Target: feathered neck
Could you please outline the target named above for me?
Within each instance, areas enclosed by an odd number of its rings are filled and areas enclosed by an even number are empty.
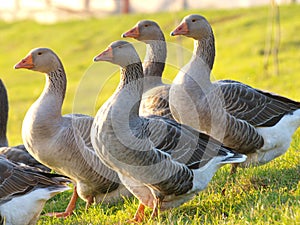
[[[186,75],[185,81],[191,89],[199,89],[200,86],[202,91],[204,91],[211,86],[210,74],[214,63],[215,52],[214,39],[213,34],[207,37],[200,40],[194,40],[194,46],[193,55],[190,61],[185,69],[188,71],[186,71],[187,77]]]
[[[140,104],[142,97],[143,92],[144,78],[142,64],[141,62],[137,62],[139,63],[134,63],[121,68],[120,71],[120,82],[117,89],[115,93],[115,96],[119,99],[119,103],[126,112],[126,108],[130,108],[130,117],[133,116],[139,116],[139,110]]]
[[[155,40],[147,41],[146,44],[146,48],[147,48],[143,66],[144,66],[144,73],[145,77],[150,78],[145,84],[145,91],[157,85],[162,84],[162,80],[161,79],[165,66],[167,51],[165,39],[162,33],[160,40]]]
[[[60,115],[61,115],[61,110],[63,102],[65,97],[67,81],[65,72],[63,67],[62,65],[52,71],[47,73],[46,76],[46,81],[44,89],[38,101],[41,106],[42,107],[49,109],[49,111],[47,114],[55,116]]]
[[[193,55],[200,58],[207,64],[210,69],[211,70],[212,70],[214,62],[215,56],[215,45],[214,36],[212,32],[208,37],[204,38],[199,39],[201,40],[195,40],[194,43],[194,48]]]
[[[142,84],[144,77],[143,72],[142,68],[143,69],[141,62],[137,62],[139,63],[133,63],[124,67],[121,67],[120,70],[120,82],[118,86],[118,89],[124,89],[124,88],[134,91],[140,95],[142,95],[143,89],[143,82]]]

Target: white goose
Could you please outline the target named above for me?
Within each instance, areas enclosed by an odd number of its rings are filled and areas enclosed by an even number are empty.
[[[199,15],[190,15],[185,17],[181,23],[170,35],[183,35],[194,39],[194,50],[193,55],[189,63],[183,67],[174,80],[170,92],[170,97],[171,111],[176,120],[189,125],[206,132],[222,142],[227,146],[231,147],[239,152],[248,154],[247,162],[242,166],[247,166],[251,164],[260,165],[268,162],[286,152],[290,144],[294,132],[300,125],[300,103],[281,96],[255,89],[249,86],[239,82],[230,80],[224,80],[212,83],[210,80],[210,73],[213,66],[215,54],[214,34],[210,25],[206,19]]]
[[[46,74],[46,83],[43,91],[41,95],[29,109],[24,119],[22,129],[22,136],[24,144],[28,151],[39,161],[55,171],[71,178],[75,183],[75,187],[72,198],[65,212],[61,213],[54,213],[55,216],[68,216],[73,212],[78,195],[85,201],[87,207],[94,202],[108,202],[120,199],[122,195],[128,195],[129,193],[124,186],[120,184],[117,173],[104,166],[97,156],[91,145],[90,138],[90,129],[93,122],[93,118],[86,115],[71,114],[64,116],[60,115],[66,89],[66,76],[63,65],[57,55],[51,50],[47,48],[39,48],[31,50],[28,55],[15,66],[15,69],[24,68]]]
[[[99,157],[110,167],[118,173],[123,183],[139,200],[140,204],[135,215],[134,220],[139,222],[143,220],[145,206],[153,208],[152,217],[156,216],[159,208],[164,211],[169,208],[176,207],[192,198],[197,193],[205,188],[217,170],[223,165],[229,163],[239,163],[247,159],[245,155],[235,153],[224,147],[217,141],[204,134],[200,133],[191,127],[185,126],[167,118],[158,116],[143,117],[139,116],[139,109],[143,91],[143,70],[141,62],[137,53],[132,45],[125,41],[115,41],[106,50],[94,58],[94,61],[107,61],[119,65],[121,69],[121,77],[119,85],[114,93],[110,98],[98,111],[93,124],[91,134],[92,143]]]
[[[18,165],[11,162],[2,156],[0,156],[0,224],[13,225],[35,225],[47,200],[57,194],[70,189],[67,185],[70,181],[70,180],[61,175],[43,172],[27,166]]]
[[[136,39],[145,43],[147,47],[146,55],[144,60],[143,67],[145,79],[144,89],[144,93],[143,98],[141,104],[140,115],[146,116],[151,115],[163,116],[168,118],[173,119],[169,106],[169,93],[170,85],[162,83],[162,74],[164,70],[167,54],[167,49],[164,35],[161,29],[157,23],[153,21],[149,20],[140,20],[134,27],[128,31],[122,34],[122,37],[130,37]]]

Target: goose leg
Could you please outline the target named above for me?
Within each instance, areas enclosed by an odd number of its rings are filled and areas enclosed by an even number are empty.
[[[87,199],[86,205],[85,209],[87,210],[94,202],[94,197],[93,196],[89,196]]]
[[[152,214],[151,213],[151,218],[153,219],[157,217],[158,217],[159,211],[163,198],[159,197],[156,198],[158,199],[156,199]]]
[[[140,202],[137,210],[133,219],[131,219],[135,222],[140,223],[144,220],[144,213],[145,205]]]
[[[72,196],[71,195],[71,199],[65,211],[66,212],[59,212],[47,213],[46,216],[51,216],[58,217],[58,218],[65,217],[63,218],[70,216],[72,214],[76,207],[76,202],[78,198],[78,195],[76,186],[75,185]]]
[[[240,164],[237,163],[233,163],[235,164],[231,164],[230,176],[231,175],[232,175],[236,173],[237,171],[238,165]]]

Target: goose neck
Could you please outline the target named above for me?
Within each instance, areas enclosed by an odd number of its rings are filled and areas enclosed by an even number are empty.
[[[202,60],[210,69],[211,70],[212,70],[214,62],[215,56],[215,48],[214,37],[215,36],[211,35],[210,36],[206,38],[202,38],[201,40],[195,40],[194,43],[194,49],[193,56]]]
[[[42,106],[49,109],[49,114],[52,113],[56,114],[59,113],[61,114],[61,109],[65,95],[67,82],[65,73],[63,68],[62,67],[51,72],[47,73],[46,79],[46,83],[42,94],[41,95],[39,99]]]
[[[3,124],[0,124],[1,128],[0,133],[0,147],[4,147],[8,146],[8,143],[6,135],[6,129],[6,125],[4,126]],[[5,129],[3,129],[4,127],[5,127]]]
[[[161,78],[165,67],[166,58],[167,52],[166,43],[164,39],[164,38],[161,40],[155,40],[147,41],[146,44],[146,55],[144,61],[144,73],[145,77],[152,78],[145,84],[147,84],[145,88],[148,90],[149,89],[157,85],[162,84]]]
[[[130,112],[130,116],[137,116],[139,115],[139,111],[140,103],[142,96],[143,92],[144,78],[143,73],[142,66],[141,62],[137,63],[134,63],[121,68],[120,74],[121,76],[120,82],[116,92],[117,100],[119,105],[122,109],[122,110]]]
[[[6,134],[7,130],[8,112],[9,109],[7,95],[6,90],[0,79],[0,111],[0,147],[3,146],[7,146],[8,144]]]
[[[206,49],[207,43],[207,39],[203,40],[200,41],[196,40],[195,40],[194,44],[194,48],[193,55],[190,61],[182,70],[186,72],[185,73],[184,83],[187,84],[187,87],[197,89],[200,87],[203,90],[209,89],[211,85],[210,76],[211,70],[213,65],[214,57],[214,48],[210,50]]]

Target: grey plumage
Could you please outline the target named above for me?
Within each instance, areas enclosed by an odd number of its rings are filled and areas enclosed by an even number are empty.
[[[133,194],[140,200],[141,204],[151,207],[156,211],[158,206],[162,210],[177,206],[188,200],[196,193],[205,188],[217,169],[223,164],[233,162],[242,162],[247,158],[243,155],[237,154],[225,147],[221,143],[190,127],[179,124],[173,120],[164,117],[156,116],[143,117],[139,115],[139,107],[143,93],[143,76],[142,65],[133,46],[126,41],[115,41],[104,52],[95,57],[94,61],[108,61],[121,66],[121,80],[117,89],[107,102],[97,112],[92,128],[91,136],[93,145],[98,155],[108,166],[117,171],[122,181]],[[205,179],[201,178],[205,173]]]
[[[71,181],[64,176],[40,171],[35,168],[24,165],[19,165],[11,162],[2,156],[0,156],[0,216],[5,224],[10,225],[34,225],[38,219],[44,205],[48,199],[59,193],[70,189],[67,185]],[[22,210],[17,208],[23,206]]]
[[[141,20],[130,30],[122,34],[122,37],[131,37],[143,42],[146,44],[146,54],[143,65],[144,76],[144,93],[143,98],[141,103],[140,114],[144,116],[154,115],[163,116],[168,118],[173,119],[170,109],[169,104],[169,93],[170,85],[162,83],[162,76],[165,66],[166,59],[167,55],[167,48],[164,35],[158,24],[156,22],[149,20]]]
[[[35,158],[55,171],[71,178],[75,183],[76,189],[80,197],[87,202],[87,206],[94,202],[107,202],[119,200],[123,194],[128,196],[129,192],[120,183],[117,173],[109,169],[99,160],[92,147],[90,139],[90,130],[93,122],[93,118],[87,115],[73,114],[61,115],[61,110],[66,90],[67,78],[62,63],[56,54],[51,50],[47,48],[38,48],[31,51],[28,56],[15,66],[17,68],[26,68],[40,72],[45,73],[46,77],[46,83],[43,91],[40,96],[28,111],[24,119],[22,129],[22,135],[24,144],[28,150]],[[32,65],[25,61],[32,61]]]
[[[28,152],[24,145],[16,145],[18,146],[6,147],[0,147],[0,155],[2,155],[6,157],[9,160],[16,163],[21,163],[29,166],[34,167],[43,171],[51,172],[51,169],[42,164],[33,158]]]
[[[300,103],[287,98],[253,88],[237,81],[227,80],[223,80],[215,82],[210,82],[210,73],[212,69],[215,55],[215,50],[214,35],[211,27],[207,20],[202,16],[198,15],[189,15],[184,18],[180,24],[170,35],[183,35],[194,39],[194,50],[193,55],[189,63],[183,67],[174,80],[170,90],[170,101],[171,111],[176,120],[194,127],[195,128],[206,132],[225,144],[239,152],[248,154],[247,165],[251,164],[258,165],[266,163],[279,156],[285,153],[288,148],[291,141],[292,134],[300,125]]]

